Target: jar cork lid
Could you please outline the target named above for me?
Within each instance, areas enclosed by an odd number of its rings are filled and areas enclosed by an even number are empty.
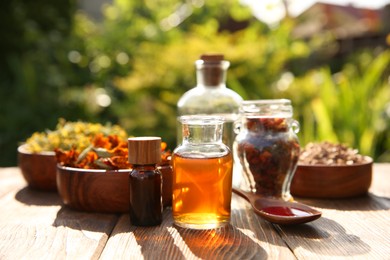
[[[161,162],[161,137],[132,137],[128,139],[128,152],[129,160],[128,158],[129,163],[142,165],[149,164],[156,164]]]

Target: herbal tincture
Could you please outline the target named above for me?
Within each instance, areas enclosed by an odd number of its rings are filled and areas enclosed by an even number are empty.
[[[222,227],[228,225],[230,221],[231,209],[232,183],[232,175],[233,159],[230,149],[222,142],[223,124],[223,117],[211,116],[191,115],[193,116],[183,116],[179,118],[182,125],[182,132],[183,140],[179,146],[175,148],[172,159],[173,173],[173,190],[172,211],[174,222],[177,226],[194,229],[213,229]]]
[[[130,192],[129,201],[129,211],[131,224],[138,226],[152,226],[161,224],[162,220],[162,212],[163,208],[162,199],[162,176],[160,172],[157,168],[157,164],[161,161],[161,137],[136,137],[128,139],[129,161],[134,167],[129,176],[129,188]]]

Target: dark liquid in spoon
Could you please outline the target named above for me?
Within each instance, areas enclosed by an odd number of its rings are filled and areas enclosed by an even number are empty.
[[[311,213],[298,208],[290,207],[273,206],[271,207],[267,207],[260,209],[264,212],[273,215],[286,216],[290,216],[301,217],[313,215]]]

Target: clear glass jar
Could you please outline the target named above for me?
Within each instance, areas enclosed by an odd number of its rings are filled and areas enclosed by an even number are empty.
[[[175,224],[181,227],[196,229],[211,229],[224,226],[230,222],[232,184],[232,172],[233,160],[231,151],[226,145],[222,143],[223,117],[207,116],[184,116],[179,118],[182,124],[183,142],[173,152],[172,158],[173,176],[173,188],[172,211]]]
[[[240,109],[241,117],[241,122],[237,125],[238,133],[234,145],[234,152],[235,164],[240,168],[242,175],[242,181],[240,188],[254,192],[265,197],[281,198],[285,200],[291,200],[290,187],[291,181],[297,165],[300,149],[298,138],[296,134],[299,130],[299,124],[296,120],[292,119],[293,111],[290,100],[283,99],[260,100],[244,101]]]
[[[184,93],[177,103],[178,116],[191,115],[213,115],[222,116],[224,119],[223,142],[231,149],[235,137],[235,133],[233,128],[234,122],[238,119],[239,113],[239,108],[242,101],[241,96],[234,91],[226,87],[226,76],[227,70],[230,64],[229,61],[224,60],[224,56],[219,54],[213,55],[203,55],[195,62],[196,68],[196,75],[197,83],[195,87]],[[181,143],[182,139],[180,122],[178,120],[177,133],[177,144]]]

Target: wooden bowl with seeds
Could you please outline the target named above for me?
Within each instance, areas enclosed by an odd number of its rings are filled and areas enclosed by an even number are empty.
[[[292,195],[298,197],[321,198],[327,199],[330,198],[348,198],[367,194],[369,188],[371,184],[372,174],[372,166],[373,162],[372,158],[358,154],[357,151],[342,145],[325,142],[316,144],[308,144],[301,153],[298,165],[291,184],[290,191]]]

